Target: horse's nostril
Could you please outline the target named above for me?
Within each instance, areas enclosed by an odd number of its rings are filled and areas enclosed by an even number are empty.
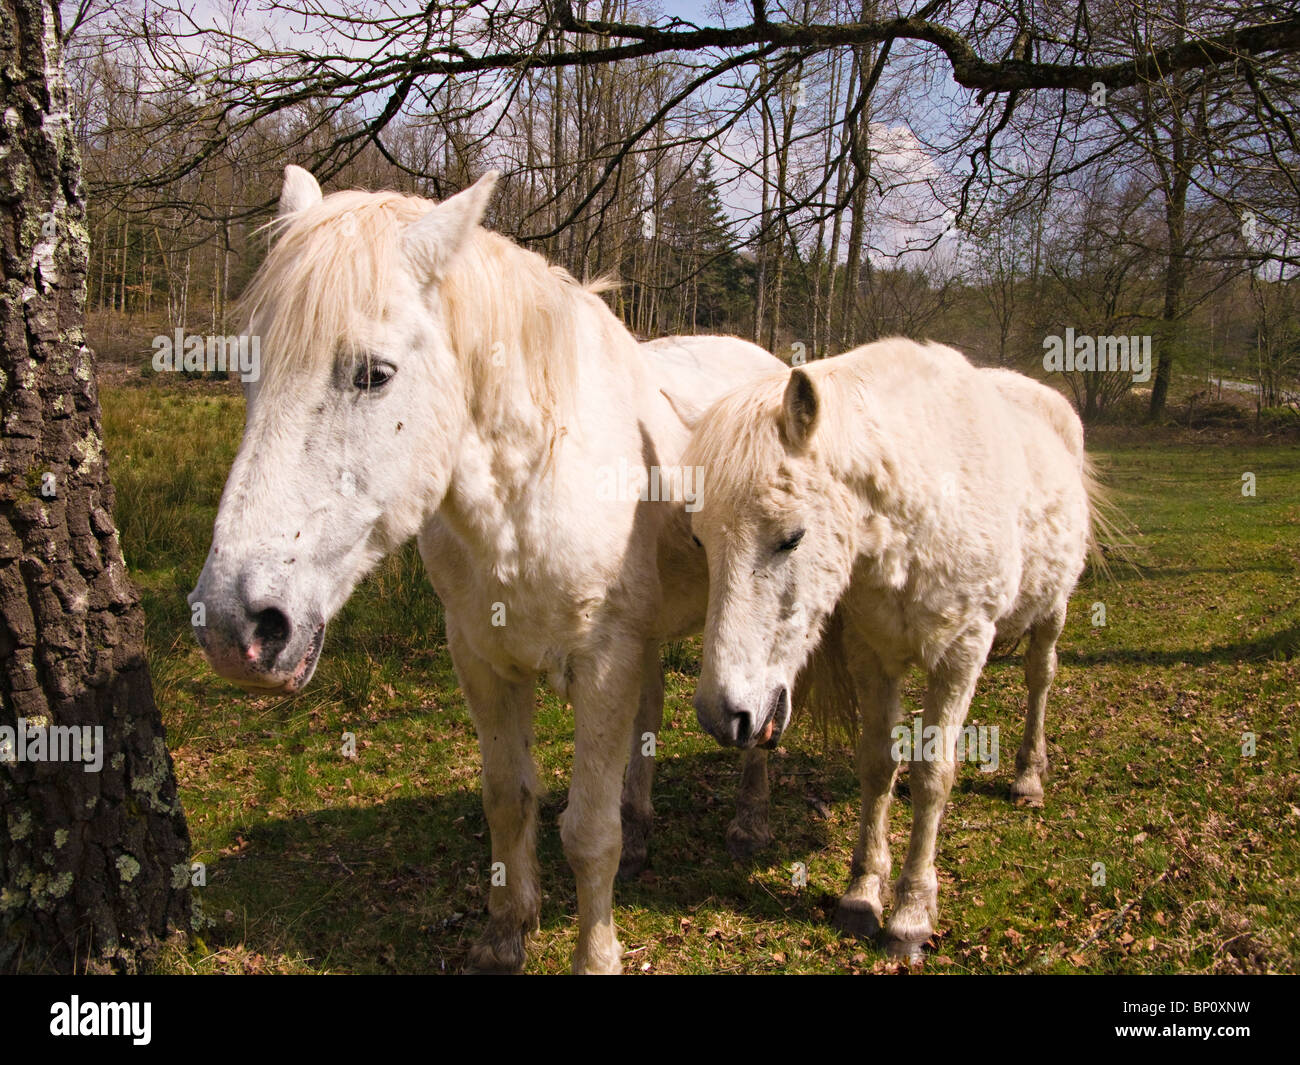
[[[285,614],[276,608],[271,607],[261,611],[255,615],[254,639],[266,647],[280,647],[287,643],[291,630],[291,625]]]

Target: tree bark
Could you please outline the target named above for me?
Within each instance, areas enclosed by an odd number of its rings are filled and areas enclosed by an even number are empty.
[[[1148,418],[1154,421],[1161,416],[1166,405],[1175,359],[1182,350],[1184,301],[1187,284],[1186,204],[1190,178],[1181,117],[1173,116],[1171,134],[1170,179],[1171,185],[1166,191],[1165,218],[1168,244],[1161,337],[1148,414]]]
[[[93,357],[83,340],[88,240],[77,155],[61,67],[59,15],[53,0],[1,0],[0,47],[4,54],[0,163],[4,288],[0,296],[0,417],[4,431],[0,462],[0,790],[0,971],[137,971],[164,937],[190,926],[189,840],[145,658],[143,613],[127,575],[112,515],[113,495],[103,448]],[[43,760],[33,737],[51,739],[68,726],[81,726],[80,737],[102,737],[89,761]]]
[[[1168,245],[1165,273],[1165,291],[1160,342],[1147,419],[1154,422],[1163,414],[1172,378],[1174,362],[1182,347],[1184,303],[1188,273],[1186,230],[1186,207],[1192,161],[1188,159],[1187,134],[1183,109],[1185,98],[1182,88],[1183,78],[1175,74],[1172,80],[1172,103],[1169,116],[1170,130],[1169,156],[1165,179],[1165,215]],[[1185,0],[1177,0],[1175,39],[1178,45],[1184,44],[1187,16]],[[1159,121],[1152,121],[1153,131],[1158,129]],[[1157,141],[1153,132],[1152,147],[1154,151]]]

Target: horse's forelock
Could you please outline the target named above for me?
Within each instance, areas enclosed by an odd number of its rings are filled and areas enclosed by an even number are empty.
[[[341,346],[363,354],[367,335],[393,295],[393,273],[405,267],[401,242],[403,231],[435,205],[430,201],[396,193],[336,192],[312,207],[264,226],[279,237],[241,299],[241,312],[248,327],[271,323],[261,342],[264,376],[282,380],[315,372],[332,361]],[[565,272],[551,269],[542,258],[497,234],[478,228],[441,279],[440,290],[449,343],[466,368],[468,381],[482,406],[495,407],[506,401],[511,374],[504,372],[503,358],[522,361],[531,394],[546,414],[558,417],[574,387],[573,354],[577,345],[578,311],[601,287],[582,288]],[[607,325],[617,323],[601,304]]]
[[[271,379],[301,376],[331,364],[339,346],[363,346],[365,330],[382,313],[391,289],[392,274],[399,266],[401,232],[430,208],[431,202],[395,193],[347,191],[330,195],[310,208],[273,221],[263,228],[276,235],[274,244],[239,302],[247,328],[265,328],[261,341],[264,375]]]
[[[699,467],[702,471],[704,499],[711,495],[730,498],[752,494],[753,484],[769,483],[776,477],[785,457],[785,449],[779,438],[778,421],[787,374],[776,373],[722,398],[703,415],[683,458],[683,465]]]

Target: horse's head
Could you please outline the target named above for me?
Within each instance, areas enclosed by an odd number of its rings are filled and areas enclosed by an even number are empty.
[[[847,582],[852,564],[856,500],[831,472],[819,443],[820,401],[812,376],[801,368],[786,377],[771,378],[727,396],[708,412],[697,429],[683,462],[702,468],[701,505],[692,518],[693,533],[708,555],[709,592],[701,674],[694,703],[701,726],[724,746],[775,746],[790,720],[792,686]]]
[[[244,296],[249,335],[260,342],[260,373],[248,388],[245,433],[219,505],[209,557],[189,599],[198,640],[216,673],[251,688],[296,691],[312,677],[326,625],[367,571],[388,552],[411,537],[446,493],[456,448],[470,417],[447,331],[443,279],[474,234],[496,178],[494,173],[439,205],[395,194],[338,193],[324,199],[315,178],[300,168],[288,167],[281,196],[278,239]]]

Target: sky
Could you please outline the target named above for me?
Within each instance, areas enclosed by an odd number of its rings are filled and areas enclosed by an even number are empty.
[[[928,246],[946,227],[942,206],[930,190],[946,177],[935,157],[925,148],[915,132],[900,120],[872,124],[875,178],[884,182],[888,190],[874,202],[869,240],[877,260],[883,264],[907,247]],[[755,114],[733,127],[713,144],[715,169],[724,181],[723,203],[741,235],[752,233],[761,202],[761,181],[744,170],[758,159],[760,142]],[[197,24],[232,25],[254,39],[273,39],[293,47],[304,47],[303,25],[282,12],[270,14],[267,0],[245,0],[237,4],[207,0],[171,0],[193,13]],[[752,18],[747,0],[724,4],[719,0],[649,0],[642,8],[705,25],[744,24]],[[372,4],[375,12],[414,10],[413,0],[395,0]],[[182,55],[192,56],[195,69],[203,69],[192,38],[177,46]],[[940,109],[921,107],[921,114],[937,114]],[[159,8],[158,0],[141,0],[149,7]],[[331,40],[331,51],[340,51],[340,44]],[[362,55],[366,49],[359,45],[351,50]]]

